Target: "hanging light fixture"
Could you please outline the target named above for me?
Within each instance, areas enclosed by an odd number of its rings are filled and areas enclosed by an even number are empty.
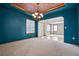
[[[35,12],[36,17],[38,14],[38,12]]]
[[[32,14],[33,17],[38,19],[39,18],[43,18],[43,14],[41,13],[36,13]]]
[[[37,11],[31,15],[34,17],[32,18],[40,20],[42,17],[43,19],[43,13],[40,13],[39,10],[39,3],[37,3]]]

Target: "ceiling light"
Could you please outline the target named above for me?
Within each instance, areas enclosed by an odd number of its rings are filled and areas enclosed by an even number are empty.
[[[35,12],[36,17],[38,14],[38,12]]]
[[[38,18],[40,19],[41,17],[39,14]]]
[[[40,19],[44,17],[43,14],[44,13],[40,13],[36,12],[32,14],[33,18],[35,18],[36,20],[36,18],[40,20]]]
[[[43,13],[40,13],[40,15],[43,19]]]

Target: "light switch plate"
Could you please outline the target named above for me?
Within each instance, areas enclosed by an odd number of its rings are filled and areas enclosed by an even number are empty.
[[[73,40],[75,40],[75,37],[72,37]]]

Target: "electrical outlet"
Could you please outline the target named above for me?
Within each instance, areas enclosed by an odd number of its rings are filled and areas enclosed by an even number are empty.
[[[66,25],[65,28],[66,29],[67,29]]]

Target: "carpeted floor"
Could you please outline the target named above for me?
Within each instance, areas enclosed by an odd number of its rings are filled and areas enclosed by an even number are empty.
[[[61,42],[50,39],[44,38],[30,38],[32,39],[27,39],[19,41],[9,43],[0,45],[0,55],[3,56],[79,56],[79,47],[74,45]]]

